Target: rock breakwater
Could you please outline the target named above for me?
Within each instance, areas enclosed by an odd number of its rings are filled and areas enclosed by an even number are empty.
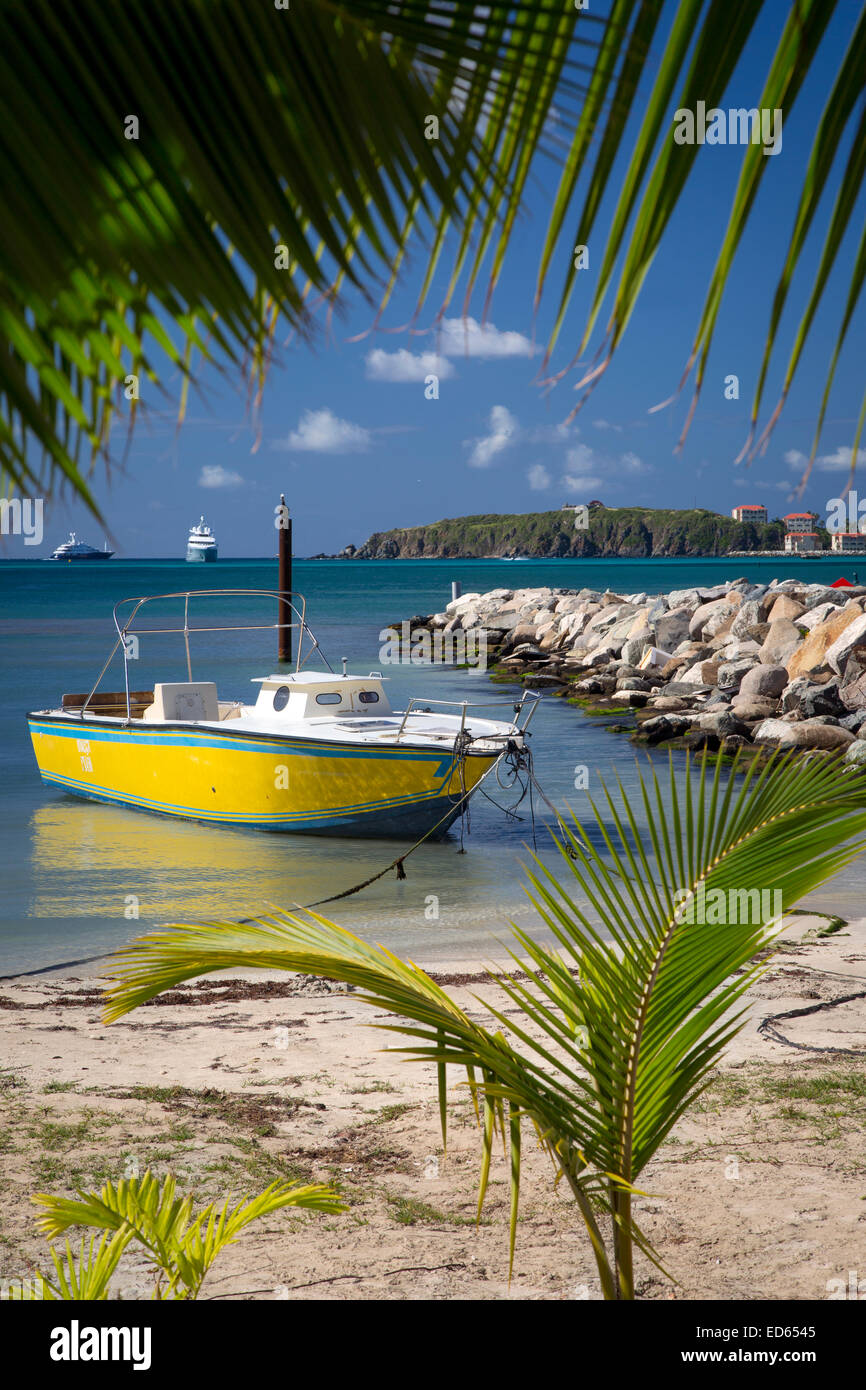
[[[849,763],[866,765],[866,586],[833,588],[792,579],[760,585],[737,579],[712,588],[694,587],[656,595],[548,588],[502,589],[463,595],[439,613],[412,617],[409,630],[484,632],[493,675],[593,706],[593,711],[634,715],[633,739],[653,745],[672,742],[697,749],[733,751],[749,745],[764,751],[799,749],[840,753]]]

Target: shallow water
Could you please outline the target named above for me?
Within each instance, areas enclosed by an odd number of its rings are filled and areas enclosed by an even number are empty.
[[[372,875],[406,849],[406,843],[290,836],[201,825],[72,798],[40,782],[24,719],[26,711],[55,705],[63,691],[90,690],[113,642],[111,607],[121,597],[199,587],[271,587],[276,581],[274,561],[227,561],[201,568],[168,561],[112,561],[93,565],[0,563],[0,747],[3,755],[2,846],[3,896],[0,905],[0,973],[6,974],[103,953],[162,921],[245,917],[330,896]],[[381,666],[379,632],[394,621],[445,607],[453,578],[468,592],[503,586],[608,587],[618,592],[660,592],[744,576],[756,581],[795,576],[822,583],[853,572],[850,561],[703,560],[498,562],[478,561],[294,562],[294,585],[307,598],[309,619],[332,666],[366,671]],[[457,960],[501,955],[494,942],[507,938],[510,918],[542,938],[547,934],[522,890],[533,830],[527,797],[511,819],[479,795],[475,797],[463,854],[457,827],[442,844],[425,844],[410,856],[402,883],[392,874],[323,912],[361,935],[422,960]],[[599,774],[617,773],[627,791],[636,789],[636,752],[627,739],[558,699],[544,699],[532,723],[536,776],[557,808],[587,815],[587,796],[600,794]],[[221,698],[251,698],[250,678],[267,674],[276,663],[273,632],[193,638],[193,676],[217,681]],[[494,685],[480,672],[388,666],[391,705],[401,708],[409,694],[438,699],[504,700],[520,688]],[[133,683],[185,678],[181,638],[144,639]],[[855,866],[809,903],[859,916],[866,882],[866,866]],[[569,871],[550,841],[551,812],[534,802],[539,856],[561,876]],[[224,622],[250,621],[248,605],[231,601]],[[490,795],[506,806],[519,795],[490,781]],[[589,769],[588,790],[574,788],[576,767]],[[115,665],[104,688],[122,688],[122,671]]]

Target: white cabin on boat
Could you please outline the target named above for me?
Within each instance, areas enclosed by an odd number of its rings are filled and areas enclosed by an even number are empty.
[[[364,677],[300,671],[290,674],[276,674],[253,680],[261,686],[253,711],[256,716],[270,718],[281,717],[291,721],[323,717],[335,717],[349,714],[372,715],[391,714],[391,708],[383,688],[383,677],[377,674]]]

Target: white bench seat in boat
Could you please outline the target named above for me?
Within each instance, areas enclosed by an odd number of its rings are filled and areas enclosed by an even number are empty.
[[[188,721],[219,721],[220,715],[216,684],[211,682],[188,682],[184,683],[156,683],[154,687],[154,701],[145,710],[142,717],[145,722]]]

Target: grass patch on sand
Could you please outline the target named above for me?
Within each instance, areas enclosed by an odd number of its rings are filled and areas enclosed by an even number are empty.
[[[399,1224],[412,1226],[420,1224],[445,1224],[463,1226],[474,1226],[476,1222],[475,1217],[446,1213],[419,1199],[408,1197],[388,1197],[391,1218]]]

